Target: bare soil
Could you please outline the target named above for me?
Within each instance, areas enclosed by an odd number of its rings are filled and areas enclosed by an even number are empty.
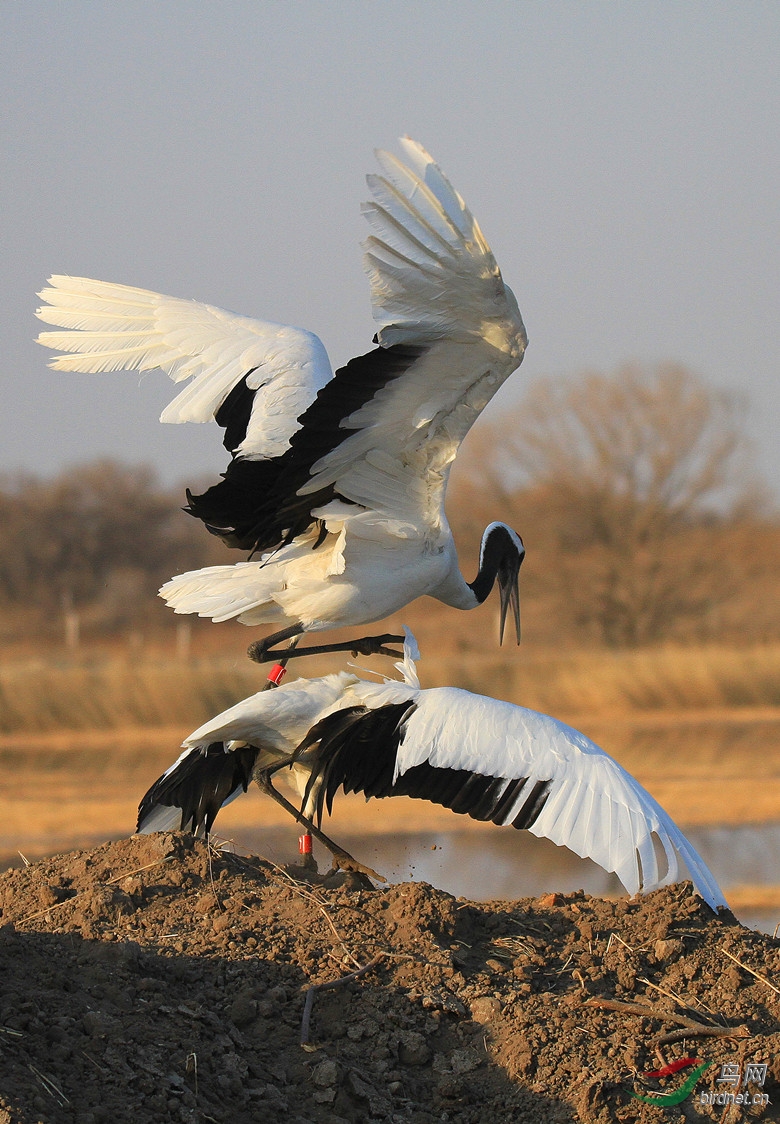
[[[283,1119],[286,1124],[355,1124],[369,1120],[416,1124],[540,1124],[780,1119],[780,941],[741,927],[728,912],[716,918],[685,883],[635,900],[604,901],[577,893],[510,902],[472,903],[417,882],[379,890],[351,887],[343,876],[327,877],[214,850],[184,834],[126,838],[0,874],[0,1123],[5,1124],[160,1124],[164,1122],[236,1124]],[[744,1068],[747,1062],[767,1063],[766,1079],[747,1090],[770,1098],[769,1107],[702,1105],[699,1094],[734,1089],[717,1081],[724,1063]],[[712,1064],[681,1104],[663,1108],[634,1099],[679,1089],[691,1067],[655,1079],[639,1075],[690,1056]]]

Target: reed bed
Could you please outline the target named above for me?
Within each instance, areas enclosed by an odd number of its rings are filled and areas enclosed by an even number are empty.
[[[485,658],[469,654],[424,659],[419,666],[424,687],[451,684],[512,701],[559,716],[780,706],[780,644],[741,648],[703,647],[668,647],[630,651],[578,650],[553,653],[528,647]],[[221,656],[197,658],[137,654],[133,657],[105,654],[68,659],[21,658],[0,662],[0,733],[7,734],[170,725],[181,724],[190,729],[263,685],[263,671],[246,660]],[[314,676],[343,665],[311,660],[302,671]]]
[[[728,649],[714,644],[705,646],[665,647],[621,651],[601,650],[574,650],[555,653],[531,650],[508,661],[498,656],[485,660],[450,658],[426,660],[423,672],[426,686],[447,682],[475,691],[489,693],[529,707],[554,714],[700,709],[720,709],[780,706],[780,644]]]
[[[248,662],[245,669],[234,660],[214,658],[194,661],[175,659],[127,659],[103,657],[89,661],[73,660],[50,663],[37,660],[0,666],[0,733],[47,732],[58,730],[86,730],[185,724],[191,728],[262,686],[262,677]]]

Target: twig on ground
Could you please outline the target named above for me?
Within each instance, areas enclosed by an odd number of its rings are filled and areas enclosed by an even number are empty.
[[[364,966],[334,981],[311,985],[306,994],[302,1019],[300,1044],[305,1047],[309,1044],[309,1034],[311,1015],[315,995],[317,991],[332,989],[357,979],[375,967],[383,959],[384,954],[380,953]]]
[[[742,1026],[736,1028],[707,1026],[689,1017],[637,1003],[628,1003],[616,1000],[603,999],[594,997],[585,1001],[584,1006],[599,1008],[634,1014],[648,1018],[676,1023],[686,1029],[679,1031],[674,1031],[660,1037],[657,1041],[658,1046],[687,1037],[733,1037],[742,1038],[750,1035],[746,1027]]]
[[[592,997],[584,1001],[585,1006],[593,1007],[620,1012],[631,1013],[645,1017],[666,1018],[675,1018],[666,1011],[661,1011],[648,1005],[636,1003],[630,1003],[598,997]]]

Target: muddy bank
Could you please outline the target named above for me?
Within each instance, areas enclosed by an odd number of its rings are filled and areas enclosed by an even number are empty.
[[[740,927],[728,913],[717,919],[683,884],[634,901],[589,898],[581,893],[476,905],[422,884],[400,884],[384,890],[353,889],[254,859],[216,852],[184,835],[138,837],[56,857],[0,875],[0,1120],[8,1124],[60,1121],[76,1124],[246,1122],[282,1117],[296,1124],[337,1124],[375,1120],[420,1124],[496,1122],[724,1120],[723,1107],[703,1104],[700,1096],[734,1088],[716,1081],[723,1065],[767,1064],[764,1082],[748,1084],[750,1096],[769,1097],[773,1105],[739,1110],[738,1118],[780,1119],[780,1035],[778,1031],[780,942]],[[690,1057],[710,1065],[674,1112],[633,1098],[678,1091],[695,1066],[656,1078],[638,1076]],[[363,970],[362,974],[331,988],[311,989]]]

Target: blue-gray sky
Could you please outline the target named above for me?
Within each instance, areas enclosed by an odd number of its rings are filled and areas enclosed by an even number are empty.
[[[476,214],[523,312],[531,343],[524,364],[500,394],[500,409],[535,375],[614,370],[625,362],[681,361],[718,386],[747,392],[759,467],[777,493],[780,477],[778,283],[780,272],[780,7],[775,0],[612,3],[364,0],[269,2],[40,0],[0,6],[0,81],[2,92],[0,311],[2,318],[0,473],[21,469],[44,474],[106,454],[154,464],[167,483],[224,469],[224,454],[214,427],[160,426],[156,420],[174,387],[161,373],[78,376],[48,371],[45,350],[34,344],[36,292],[52,272],[87,275],[219,304],[242,313],[305,326],[321,335],[336,365],[369,348],[373,329],[358,243],[365,233],[359,211],[374,147],[392,147],[398,134],[410,133],[432,152]]]

